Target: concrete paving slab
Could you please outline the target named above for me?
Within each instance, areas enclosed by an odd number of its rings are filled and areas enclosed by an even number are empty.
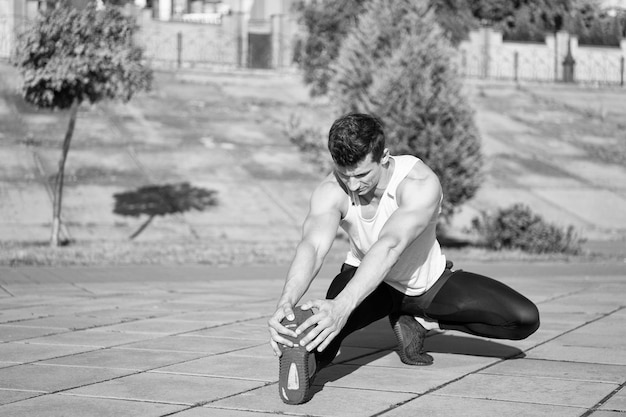
[[[101,348],[121,345],[125,345],[142,340],[149,339],[154,336],[150,334],[134,333],[123,333],[105,332],[93,330],[80,330],[78,331],[68,332],[41,337],[33,338],[28,340],[28,344],[55,345],[53,344],[65,345],[97,347]]]
[[[407,401],[415,396],[414,394],[389,392],[327,387],[316,393],[309,403],[295,406],[285,404],[279,399],[277,384],[268,386],[218,401],[205,406],[209,408],[214,407],[218,408],[262,412],[272,412],[279,414],[312,415],[322,417],[361,417],[367,415],[372,415],[388,409],[396,404]]]
[[[201,407],[195,407],[176,414],[177,417],[271,417],[276,416],[276,413],[262,413],[239,410],[235,410]]]
[[[601,405],[600,409],[603,410],[613,411],[625,413],[626,411],[626,391],[623,385],[619,392],[614,395],[605,403]]]
[[[401,362],[398,353],[394,352],[385,351],[378,354],[371,355],[348,361],[344,364],[374,367],[378,367],[408,369],[421,375],[430,376],[434,374],[444,374],[453,379],[463,375],[473,373],[487,366],[500,362],[500,359],[480,356],[437,353],[429,351],[434,359],[433,365],[415,368],[409,367]]]
[[[530,403],[547,404],[561,406],[574,406],[584,408],[591,408],[616,388],[617,384],[588,381],[574,381],[551,378],[544,378],[517,376],[508,376],[477,374],[472,374],[453,384],[449,385],[439,390],[437,394],[458,397],[466,397]],[[584,392],[585,396],[579,395]]]
[[[46,393],[43,391],[31,391],[10,389],[0,389],[0,405],[8,404],[14,402],[21,401],[38,396]]]
[[[211,356],[185,362],[169,366],[162,367],[154,371],[160,373],[171,373],[191,375],[206,376],[262,381],[267,382],[278,382],[278,360],[267,360],[267,357],[261,358],[257,356],[246,356],[240,351],[237,352]]]
[[[80,353],[52,359],[40,361],[40,364],[76,366],[98,368],[123,369],[129,370],[145,371],[177,363],[195,360],[203,355],[198,353],[160,351],[162,350],[135,350],[127,349],[123,350],[112,348],[110,349],[102,349],[84,353]]]
[[[33,327],[10,325],[2,324],[0,327],[0,342],[5,342],[23,340],[34,338],[41,336],[51,335],[57,333],[64,331],[64,329],[40,327]]]
[[[73,354],[83,352],[94,350],[93,346],[69,345],[41,344],[35,344],[16,342],[18,343],[11,342],[0,344],[0,358],[5,361],[10,361],[22,363],[27,363],[41,360],[54,358]]]
[[[261,343],[257,340],[241,340],[228,338],[188,336],[182,335],[180,336],[170,336],[155,338],[134,343],[130,343],[123,346],[124,349],[155,350],[175,351],[186,352],[195,352],[209,354],[218,354],[260,345]]]
[[[604,365],[593,363],[578,363],[559,361],[538,360],[532,359],[519,359],[500,362],[480,372],[484,374],[499,375],[511,375],[544,378],[555,378],[568,380],[601,382],[617,384],[623,383],[626,377],[626,366]]]
[[[180,406],[150,402],[141,402],[99,398],[79,397],[67,395],[56,394],[38,397],[25,401],[17,402],[2,406],[2,412],[11,417],[31,417],[35,416],[58,417],[158,417],[173,413],[184,408]]]
[[[623,413],[619,412],[603,411],[596,411],[589,415],[592,417],[623,417]]]
[[[71,314],[58,314],[58,313],[50,317],[32,318],[19,320],[14,324],[24,327],[32,327],[51,328],[63,330],[85,330],[119,323],[118,318],[99,317],[87,316],[81,313]],[[0,321],[2,317],[0,314]]]
[[[142,333],[147,333],[161,335],[172,335],[185,332],[192,332],[197,331],[206,327],[205,323],[179,320],[170,320],[163,318],[157,318],[155,319],[147,319],[117,324],[102,326],[97,329],[98,331],[107,332]]]
[[[429,372],[423,372],[424,367],[411,367],[395,368],[392,373],[387,368],[338,364],[322,370],[315,378],[314,384],[325,389],[329,387],[351,388],[361,390],[380,390],[403,393],[421,394],[440,386],[453,379],[450,374],[433,371]],[[464,376],[460,370],[456,377]]]
[[[434,394],[420,397],[385,413],[384,416],[395,417],[402,417],[419,415],[437,417],[462,416],[467,417],[502,416],[537,417],[579,417],[584,410],[580,408],[540,404],[534,404],[505,401],[497,401],[473,398],[453,398]]]
[[[626,336],[619,326],[626,315],[622,300],[626,283],[626,264],[477,264],[467,263],[458,267],[498,278],[538,302],[543,321],[540,330],[524,341],[491,340],[449,331],[429,336],[425,345],[435,359],[434,366],[417,368],[403,365],[394,351],[395,338],[386,319],[350,336],[333,366],[321,372],[314,382],[315,395],[309,403],[295,407],[283,404],[277,393],[278,364],[267,342],[266,322],[273,310],[286,267],[243,268],[235,270],[199,266],[98,268],[13,268],[6,290],[19,286],[19,294],[0,300],[0,312],[20,321],[0,324],[13,333],[0,332],[0,338],[26,337],[30,344],[13,339],[0,344],[0,379],[9,374],[11,387],[0,386],[0,415],[34,415],[49,400],[52,415],[64,404],[70,416],[80,415],[85,403],[112,404],[119,415],[165,415],[183,410],[179,415],[243,416],[275,414],[329,416],[415,415],[427,410],[433,415],[526,415],[575,416],[620,411],[626,363],[610,357]],[[315,281],[306,297],[322,297],[330,279]],[[175,408],[152,411],[163,402]],[[47,336],[37,334],[48,329],[61,332]],[[75,289],[65,295],[54,287]],[[330,277],[337,269],[333,267],[323,273]],[[36,371],[53,370],[40,377]],[[40,293],[43,289],[52,291],[52,295]]]
[[[54,392],[96,383],[108,380],[132,373],[132,371],[117,369],[104,369],[77,367],[46,365],[36,364],[26,364],[0,369],[0,388],[8,389],[31,390],[50,392]]]
[[[105,398],[110,398],[189,405],[212,401],[242,393],[265,385],[264,382],[186,375],[154,373],[148,372],[117,379],[68,391],[69,394],[85,396],[95,396]]]
[[[217,326],[202,330],[192,331],[186,334],[186,336],[212,337],[229,338],[268,341],[268,336],[267,319],[255,320],[248,322],[225,325]]]

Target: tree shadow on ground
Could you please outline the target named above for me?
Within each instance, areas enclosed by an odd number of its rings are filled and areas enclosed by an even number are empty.
[[[367,346],[391,346],[391,348],[385,348],[358,356],[351,356],[340,353],[335,359],[334,363],[321,371],[314,380],[313,395],[323,390],[326,383],[339,380],[351,374],[363,366],[389,355],[398,355],[395,351],[396,341],[387,321],[381,320],[358,332],[359,341]],[[439,353],[486,357],[501,359],[516,359],[525,357],[524,352],[516,347],[486,339],[469,336],[464,336],[460,333],[454,334],[448,333],[435,333],[427,337],[425,344],[425,350],[430,353]],[[431,367],[436,367],[437,359]],[[386,325],[387,329],[382,328]]]
[[[133,191],[114,194],[115,202],[114,213],[123,216],[138,217],[142,215],[148,216],[147,220],[128,238],[132,240],[145,230],[155,217],[182,213],[192,210],[202,211],[208,207],[217,205],[216,191],[192,186],[186,182],[181,183],[145,186]]]

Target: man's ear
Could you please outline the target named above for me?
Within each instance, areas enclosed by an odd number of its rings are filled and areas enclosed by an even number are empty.
[[[390,156],[388,148],[386,148],[383,150],[383,154],[381,158],[381,165],[384,165],[388,163],[389,162],[389,158]]]

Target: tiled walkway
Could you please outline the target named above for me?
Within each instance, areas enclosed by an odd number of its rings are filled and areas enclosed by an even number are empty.
[[[298,406],[284,405],[277,396],[277,363],[268,344],[267,321],[283,283],[285,267],[221,269],[197,266],[181,267],[49,268],[0,268],[0,416],[29,416],[100,417],[104,416],[255,417],[268,415],[367,416],[626,416],[626,264],[490,264],[456,265],[461,268],[498,277],[539,304],[542,327],[527,340],[512,342],[480,339],[452,331],[430,337],[426,343],[436,362],[430,367],[404,366],[393,351],[395,338],[384,320],[350,337],[335,364],[317,375],[315,396],[309,403]],[[313,297],[322,296],[335,267],[323,271],[308,293]]]

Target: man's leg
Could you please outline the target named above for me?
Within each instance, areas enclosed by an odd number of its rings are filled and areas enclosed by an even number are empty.
[[[528,337],[539,328],[539,313],[537,308],[532,302],[522,295],[499,281],[480,275],[460,270],[453,273],[435,295],[431,303],[422,313],[428,318],[437,320],[442,329],[456,330],[484,337],[503,339],[519,340]]]
[[[317,362],[322,366],[330,364],[335,357],[343,340],[351,333],[387,316],[392,310],[394,304],[391,288],[385,284],[381,284],[367,297],[362,302],[351,314],[342,330],[324,350],[324,351],[316,353]],[[335,277],[327,292],[326,299],[333,299],[337,297],[354,276],[357,269],[358,268],[344,264],[340,274]]]

